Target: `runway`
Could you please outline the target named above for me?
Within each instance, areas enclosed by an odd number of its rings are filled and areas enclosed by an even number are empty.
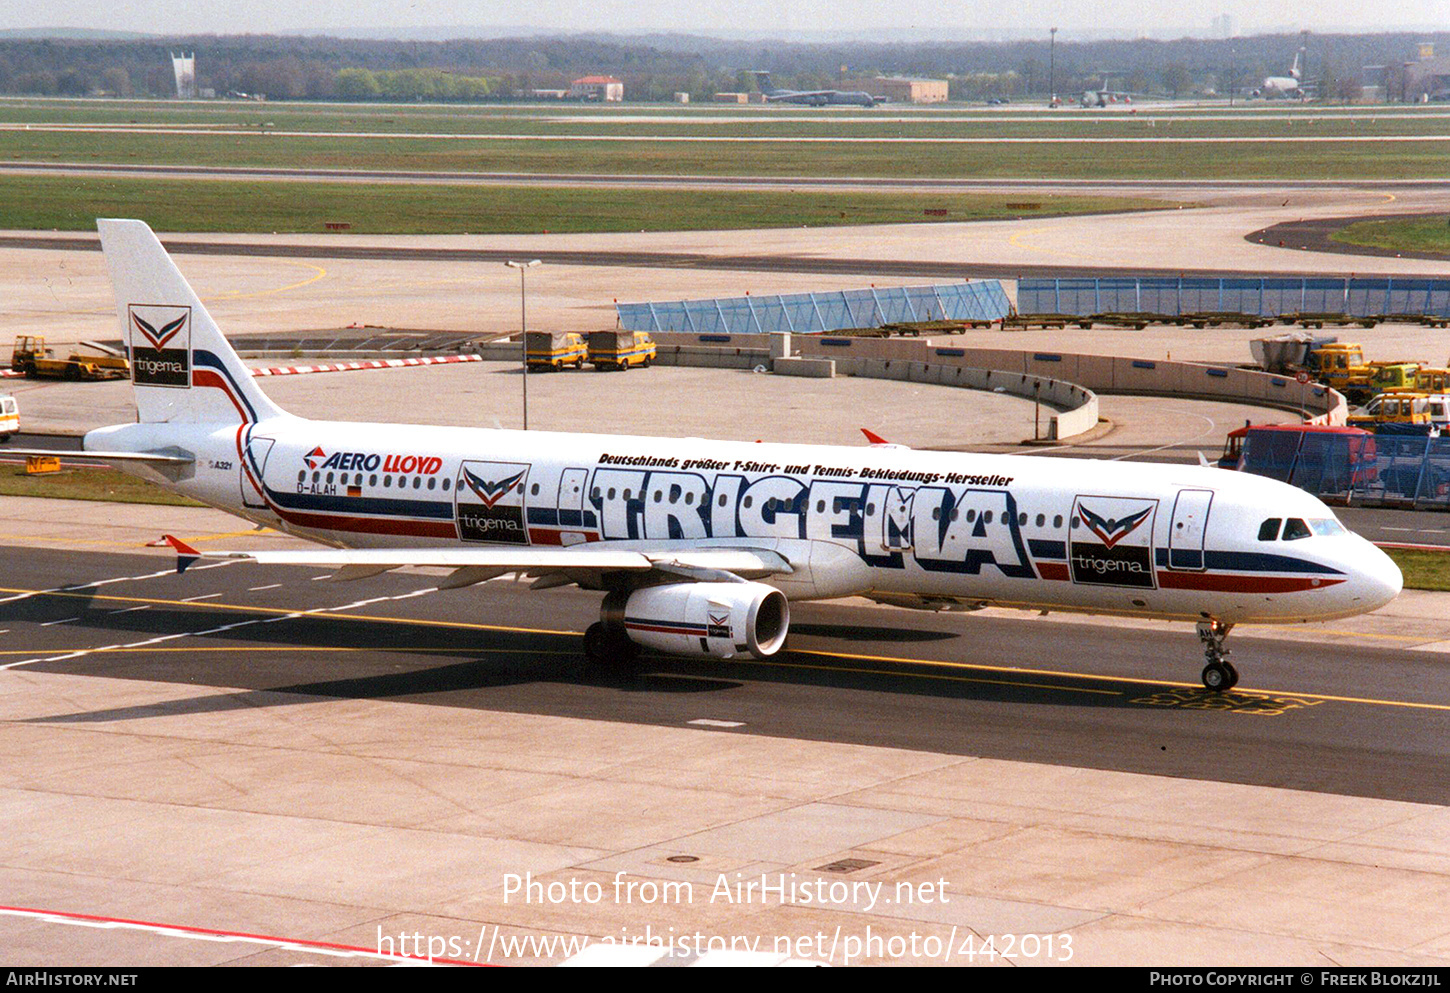
[[[104,707],[83,706],[34,720],[40,724],[93,729],[330,700],[384,700],[444,708],[674,727],[710,722],[735,734],[913,750],[1436,804],[1450,801],[1443,771],[1450,756],[1450,679],[1443,654],[1415,651],[1393,636],[1347,636],[1330,657],[1312,642],[1261,638],[1247,628],[1230,640],[1244,681],[1236,692],[1216,698],[1198,686],[1199,646],[1184,626],[1143,629],[1013,618],[919,614],[835,604],[796,605],[788,650],[765,662],[697,662],[646,655],[643,676],[627,681],[586,670],[580,658],[578,633],[596,617],[598,595],[569,590],[534,593],[506,580],[440,594],[429,576],[394,574],[349,584],[319,583],[317,570],[212,563],[176,577],[161,557],[0,548],[1,671],[43,681],[46,673],[135,681],[139,689]],[[142,683],[206,689],[161,702],[149,700]]]
[[[1224,205],[1242,202],[1258,203],[1286,193],[1311,193],[1323,196],[1393,190],[1399,197],[1421,193],[1430,197],[1443,196],[1446,181],[1418,179],[1342,180],[1280,178],[1272,179],[1122,179],[1108,180],[1005,178],[780,176],[688,175],[609,173],[577,173],[261,167],[41,161],[11,161],[0,163],[0,174],[44,174],[314,182],[331,181],[374,183],[475,184],[668,188],[725,188],[770,190],[843,189],[1003,193],[1018,192],[1073,194],[1194,196]]]
[[[554,143],[603,142],[609,143],[798,145],[807,144],[896,145],[1130,145],[1146,144],[1231,145],[1241,144],[1302,145],[1380,143],[1450,143],[1450,134],[1348,135],[1205,135],[1039,136],[988,135],[978,136],[791,135],[585,134],[553,134],[506,132],[334,131],[212,127],[208,126],[151,126],[0,122],[0,132],[160,135],[224,137],[272,140],[282,138],[494,142],[524,141]]]
[[[526,254],[548,265],[677,269],[958,279],[963,278],[1105,278],[1157,273],[1198,277],[1240,277],[1244,272],[1235,269],[1021,263],[864,258],[834,258],[811,255],[769,254],[720,254],[613,249],[565,250],[532,247],[476,248],[338,244],[322,246],[284,242],[270,243],[258,241],[217,242],[167,239],[162,242],[172,255],[330,259],[376,261],[502,263]],[[54,236],[0,235],[0,249],[37,249],[57,251],[100,251],[99,240],[93,236]],[[1380,275],[1362,266],[1352,271],[1300,270],[1291,268],[1275,271],[1275,277]]]

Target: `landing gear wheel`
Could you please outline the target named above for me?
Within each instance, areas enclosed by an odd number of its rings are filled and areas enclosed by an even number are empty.
[[[1204,652],[1207,663],[1201,675],[1204,686],[1212,692],[1222,692],[1231,689],[1237,684],[1239,677],[1237,670],[1227,659],[1229,652],[1223,645],[1233,625],[1216,620],[1200,621],[1197,626],[1197,633],[1204,646]]]
[[[637,670],[635,665],[639,652],[639,646],[629,639],[623,631],[596,621],[588,627],[584,635],[584,653],[587,660],[594,666],[621,674],[632,674]]]
[[[1220,692],[1229,689],[1233,684],[1233,674],[1228,666],[1220,662],[1211,662],[1202,670],[1201,677],[1204,686],[1211,691]]]

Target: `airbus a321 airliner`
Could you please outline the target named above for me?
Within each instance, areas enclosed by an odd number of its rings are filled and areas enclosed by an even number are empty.
[[[542,588],[572,584],[604,592],[600,619],[584,635],[584,654],[597,665],[629,666],[641,646],[682,656],[769,657],[787,641],[790,601],[863,595],[886,603],[940,609],[998,606],[1195,622],[1207,658],[1201,679],[1209,689],[1228,689],[1238,680],[1223,643],[1233,625],[1322,621],[1371,611],[1391,601],[1402,588],[1401,572],[1381,550],[1344,528],[1325,504],[1298,489],[1254,475],[1194,466],[859,448],[306,420],[286,413],[266,398],[149,228],[138,220],[102,220],[97,222],[131,356],[138,423],[92,429],[83,440],[87,453],[244,519],[319,543],[315,551],[199,552],[172,538],[182,570],[199,556],[331,568],[342,578],[361,578],[408,565],[451,569],[439,587],[456,589],[515,572]]]

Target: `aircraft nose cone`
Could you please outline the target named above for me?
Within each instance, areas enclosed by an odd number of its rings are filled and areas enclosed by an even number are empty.
[[[1376,609],[1394,600],[1403,589],[1403,577],[1398,565],[1382,550],[1371,545],[1366,551],[1364,562],[1359,569],[1359,584],[1363,590],[1361,596],[1369,609]]]

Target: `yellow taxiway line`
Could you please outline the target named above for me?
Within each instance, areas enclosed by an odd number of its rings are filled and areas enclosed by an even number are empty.
[[[220,610],[271,615],[289,615],[413,626],[512,633],[578,636],[578,631],[336,612],[324,608],[298,609],[252,606],[225,603],[8,588],[0,587],[0,593],[44,595],[55,597]],[[1006,676],[1044,677],[1181,689],[1202,689],[1200,683],[1056,670],[805,649],[792,649],[791,654],[843,660],[950,669]],[[982,682],[1062,691],[1119,695],[1114,691],[967,676],[940,676],[843,666],[811,665],[750,659],[743,663],[785,668],[796,668],[917,678],[933,678],[967,682]],[[1337,695],[1301,691],[1235,688],[1236,693],[1263,698],[1292,697],[1310,700],[1444,712],[1450,712],[1450,704],[1444,704]],[[24,654],[11,650],[2,650],[0,654]],[[301,650],[284,645],[276,650]],[[495,650],[467,648],[469,652]],[[87,650],[100,655],[101,650]]]

